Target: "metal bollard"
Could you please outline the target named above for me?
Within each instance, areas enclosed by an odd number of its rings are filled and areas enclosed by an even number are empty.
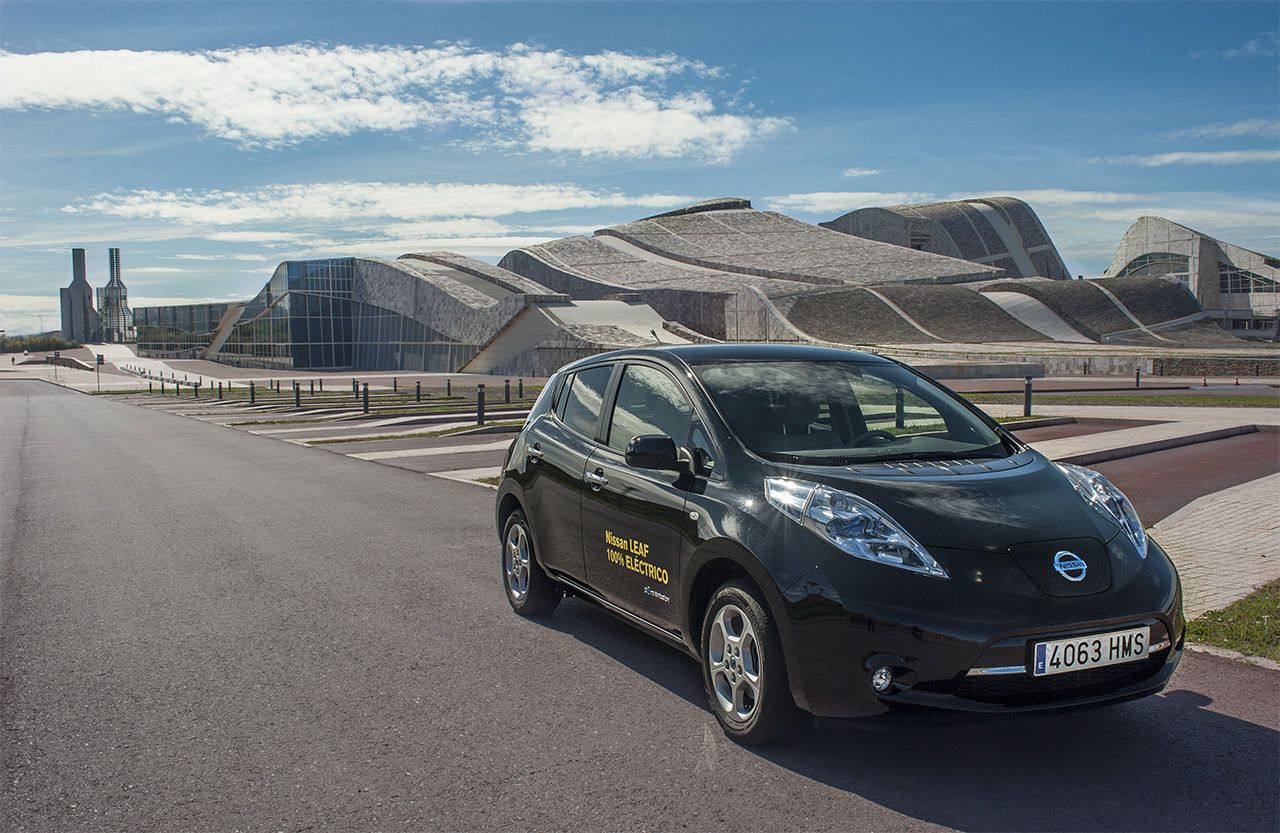
[[[397,377],[393,377],[393,393],[398,393],[398,381]]]
[[[510,404],[511,400],[511,387],[510,380],[506,379],[504,382],[504,388],[505,404]]]
[[[314,396],[315,392],[315,380],[310,380],[310,395]]]
[[[323,393],[324,388],[323,387],[323,379],[322,377],[319,381],[319,390]]]
[[[194,398],[199,399],[199,392],[201,384],[198,380],[193,386],[193,390]]]
[[[223,383],[219,381],[218,386],[218,399],[221,400],[223,399]]]
[[[148,388],[150,394],[154,391],[153,382],[149,380],[148,384]]]
[[[362,402],[362,409],[363,413],[368,414],[369,410],[368,383],[363,383]]]
[[[524,398],[523,384],[523,380],[521,377],[518,381],[518,391],[517,396],[520,400]]]
[[[295,382],[294,387],[294,404],[295,408],[300,408],[300,384]]]
[[[446,396],[451,396],[451,379],[446,379]]]
[[[160,391],[162,395],[165,394],[166,389],[165,386],[165,382],[162,378],[161,381],[161,387]]]
[[[420,380],[416,382],[415,401],[420,403],[422,398],[421,389],[421,382]]]
[[[1138,367],[1135,371],[1135,388],[1140,388],[1141,376],[1141,371]]]
[[[1023,416],[1028,417],[1032,415],[1032,376],[1025,376],[1024,393]]]
[[[180,384],[176,380],[174,385],[175,389],[175,396],[180,397]]]
[[[480,383],[477,387],[476,396],[477,418],[477,425],[484,425],[485,417],[485,385]]]
[[[358,401],[359,397],[359,388],[357,380],[354,377],[352,380],[352,389],[353,395]]]
[[[900,428],[905,428],[905,410],[904,393],[903,389],[899,387],[895,393],[895,427]]]
[[[256,400],[255,382],[250,380],[249,387],[249,396],[251,405],[255,404]]]

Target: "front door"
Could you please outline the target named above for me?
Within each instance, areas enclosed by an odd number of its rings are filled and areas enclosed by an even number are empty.
[[[625,464],[624,451],[632,436],[661,433],[672,437],[679,448],[687,444],[692,412],[689,398],[672,375],[651,365],[631,364],[624,367],[608,426],[605,444],[597,446],[587,463],[583,493],[582,521],[585,568],[590,585],[610,601],[662,627],[673,630],[679,628],[678,591],[683,535],[691,526],[684,514],[688,474],[634,468]]]

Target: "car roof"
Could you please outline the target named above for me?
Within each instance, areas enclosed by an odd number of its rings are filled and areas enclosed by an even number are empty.
[[[565,366],[564,370],[570,370],[591,363],[629,358],[647,358],[673,360],[687,365],[739,361],[772,361],[825,362],[838,361],[872,363],[892,363],[880,356],[857,350],[802,344],[766,343],[722,343],[714,344],[661,345],[652,347],[632,348],[604,353],[584,358]]]

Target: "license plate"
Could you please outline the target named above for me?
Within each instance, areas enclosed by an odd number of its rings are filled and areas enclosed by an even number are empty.
[[[1150,627],[1137,628],[1082,637],[1037,643],[1034,647],[1033,676],[1045,676],[1105,666],[1144,659],[1148,654],[1150,639]]]

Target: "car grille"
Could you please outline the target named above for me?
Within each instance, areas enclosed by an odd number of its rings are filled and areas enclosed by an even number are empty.
[[[1115,690],[1142,682],[1158,674],[1170,650],[1166,648],[1141,661],[1040,677],[1035,677],[1028,673],[1011,675],[963,676],[955,683],[952,692],[957,697],[981,702],[1012,706],[1037,705],[1059,700],[1084,698],[1105,694]]]

